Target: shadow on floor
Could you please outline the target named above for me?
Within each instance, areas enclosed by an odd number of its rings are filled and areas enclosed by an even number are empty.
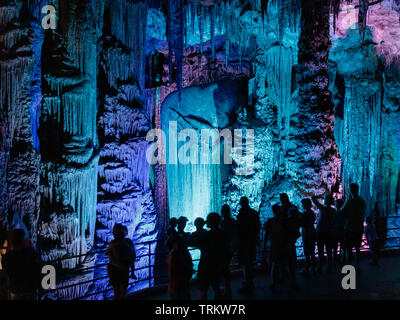
[[[371,266],[368,259],[363,259],[360,264],[360,270],[356,275],[356,290],[343,290],[341,284],[342,280],[345,275],[341,274],[341,268],[337,267],[332,273],[327,273],[325,268],[322,273],[306,278],[299,274],[297,277],[300,290],[296,291],[290,289],[289,283],[284,283],[279,286],[277,292],[273,293],[269,290],[270,278],[265,272],[258,272],[255,281],[255,288],[253,296],[239,295],[238,290],[241,286],[241,281],[240,274],[233,277],[232,284],[232,300],[339,300],[362,300],[366,299],[375,300],[387,300],[400,299],[400,255],[382,257],[380,261],[380,267]],[[130,295],[127,299],[142,300],[168,300],[166,287]],[[192,286],[192,299],[197,301],[199,293],[195,283]],[[211,289],[208,294],[210,301],[214,298]]]

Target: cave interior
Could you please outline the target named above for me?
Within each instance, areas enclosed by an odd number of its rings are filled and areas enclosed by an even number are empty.
[[[388,243],[397,233],[386,229],[396,224],[400,200],[400,0],[395,0],[113,0],[0,0],[0,224],[2,228],[22,228],[45,262],[72,256],[60,263],[61,270],[92,269],[66,278],[62,285],[79,284],[53,293],[58,300],[84,296],[93,299],[104,296],[94,293],[105,286],[105,281],[88,281],[105,275],[106,255],[97,252],[111,240],[114,223],[121,223],[127,227],[129,237],[136,243],[138,279],[147,279],[129,288],[131,292],[157,284],[150,274],[163,273],[154,266],[164,239],[169,217],[188,216],[188,230],[192,229],[194,219],[219,210],[225,202],[236,216],[240,198],[246,195],[264,223],[272,214],[271,205],[279,201],[279,193],[286,193],[299,208],[301,199],[331,193],[336,199],[349,197],[349,183],[357,183],[367,206],[366,215],[385,219],[383,231]],[[203,128],[238,133],[242,140],[232,144],[233,160],[229,163],[202,163],[199,148],[184,148],[191,131],[199,147]],[[161,161],[150,163],[147,153],[157,145]],[[174,142],[180,153],[178,163],[169,149]],[[149,132],[163,133],[163,138],[149,139]],[[55,29],[45,24],[55,18]],[[221,147],[215,158],[223,158]],[[250,164],[251,170],[240,170]],[[49,4],[56,10],[44,9]]]

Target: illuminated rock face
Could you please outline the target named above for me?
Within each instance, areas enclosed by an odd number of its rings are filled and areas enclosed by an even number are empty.
[[[1,84],[0,99],[0,227],[13,227],[12,221],[19,217],[29,232],[28,236],[36,244],[39,209],[39,155],[34,148],[30,122],[30,109],[31,101],[29,93],[31,77],[34,64],[34,58],[32,52],[33,37],[31,31],[24,1],[8,1],[1,4],[0,9],[0,29],[3,30],[0,37],[0,80]]]
[[[234,131],[230,129],[230,123],[237,109],[247,103],[247,89],[246,80],[230,81],[226,80],[215,83],[203,88],[193,87],[183,89],[180,101],[178,93],[172,93],[164,100],[161,109],[161,127],[167,138],[164,142],[165,150],[167,186],[170,212],[171,217],[187,216],[191,224],[197,216],[205,218],[209,212],[218,212],[222,204],[221,194],[224,171],[229,170],[229,164],[224,162],[224,146],[228,143],[233,146]],[[220,145],[214,142],[213,146],[205,132],[212,129],[218,135],[226,128],[231,135]],[[203,140],[208,142],[216,151],[218,160],[212,155],[210,147],[206,148],[202,146]],[[191,130],[189,143],[184,130]],[[229,156],[232,164],[232,156],[230,151]],[[190,145],[189,150],[184,148]]]
[[[41,192],[41,211],[38,228],[39,234],[38,243],[44,260],[52,260],[68,254],[73,255],[85,254],[92,248],[94,241],[96,216],[98,159],[99,155],[96,123],[97,105],[96,101],[97,53],[96,46],[99,36],[98,27],[102,18],[103,2],[61,1],[57,8],[59,13],[58,28],[54,31],[49,30],[45,32],[42,50],[42,90],[43,102],[41,108],[38,132],[42,162],[40,182]],[[85,261],[84,257],[63,261],[63,267],[72,268]]]
[[[147,255],[155,250],[157,234],[156,218],[150,174],[151,168],[146,159],[146,151],[149,145],[145,138],[152,125],[152,100],[145,88],[145,35],[147,12],[147,7],[143,2],[111,1],[105,5],[105,22],[100,55],[99,84],[99,95],[100,101],[97,124],[101,151],[98,170],[97,225],[96,232],[97,244],[101,246],[113,240],[112,230],[115,223],[121,223],[128,228],[128,237],[136,243],[151,242],[149,243],[136,245],[137,256],[143,256],[137,260],[137,269],[147,267],[137,272],[138,280],[149,278],[149,263],[154,264],[154,255],[149,262]],[[107,286],[107,279],[95,283],[91,291],[100,291]],[[108,260],[104,255],[98,254],[96,262],[100,265]],[[104,267],[95,271],[95,278],[106,275]],[[131,290],[136,290],[149,286],[149,281],[134,286]]]
[[[348,196],[349,182],[357,182],[368,205],[368,214],[390,215],[395,212],[399,197],[400,129],[400,71],[400,3],[396,0],[385,0],[370,6],[366,15],[365,0],[348,12],[338,0],[331,1],[336,15],[336,30],[326,1],[297,0],[275,1],[190,1],[183,7],[178,6],[185,1],[165,1],[170,6],[161,8],[158,1],[109,0],[93,1],[55,1],[58,17],[57,29],[44,31],[41,26],[41,9],[45,1],[0,1],[0,73],[1,77],[0,158],[0,224],[7,227],[13,217],[20,217],[45,260],[52,260],[67,254],[86,254],[95,244],[104,245],[112,238],[112,227],[117,221],[126,225],[133,242],[152,241],[153,246],[137,245],[137,255],[146,255],[155,250],[155,241],[165,231],[169,216],[187,215],[191,219],[218,210],[222,203],[228,203],[236,215],[240,196],[248,196],[252,207],[259,210],[264,222],[271,214],[271,204],[278,201],[280,192],[286,192],[298,206],[302,198],[330,191],[337,197]],[[173,173],[162,165],[149,166],[145,156],[150,143],[144,138],[151,128],[164,129],[173,117],[189,119],[192,126],[208,123],[219,129],[254,129],[254,172],[248,175],[235,175],[235,163],[227,168],[204,168],[196,173],[194,167]],[[222,109],[213,93],[225,80],[243,81],[245,89],[241,101],[229,105],[230,122],[221,121]],[[62,267],[91,266],[108,262],[104,255],[66,260]],[[94,286],[84,285],[63,291],[59,297],[66,298],[86,294],[104,288],[105,282],[100,281]],[[105,268],[97,268],[94,273],[71,279],[68,283],[104,276]],[[137,262],[140,267],[149,266],[146,256]],[[137,273],[141,279],[148,277],[148,268]],[[151,280],[132,289],[152,285]],[[175,105],[179,106],[171,114],[166,111]],[[166,257],[156,257],[163,264]],[[231,98],[238,94],[226,91]]]
[[[121,223],[127,226],[129,236],[137,241],[154,240],[156,235],[155,228],[154,208],[150,183],[150,166],[146,159],[146,151],[149,144],[145,139],[147,132],[151,128],[152,108],[148,109],[144,84],[144,71],[140,56],[144,61],[145,39],[144,28],[141,34],[137,26],[146,23],[139,17],[146,17],[147,10],[143,3],[131,4],[120,1],[119,6],[115,3],[111,3],[106,7],[109,17],[105,17],[109,24],[105,26],[111,32],[103,35],[102,40],[103,46],[101,54],[100,68],[101,104],[99,110],[98,124],[101,147],[99,170],[98,213],[97,220],[98,224],[97,233],[98,238],[107,243],[112,239],[112,228],[115,223]],[[123,13],[124,7],[132,16],[126,16],[120,21],[120,9]],[[121,23],[128,27],[129,32],[124,32],[125,28],[121,30]]]
[[[338,197],[340,191],[339,170],[341,163],[333,134],[334,107],[329,86],[328,61],[330,45],[329,32],[329,5],[323,1],[312,2],[303,0],[302,13],[302,28],[299,40],[299,46],[297,72],[298,96],[298,109],[294,126],[290,129],[295,148],[289,160],[293,169],[293,179],[299,197],[309,197],[313,195],[319,195],[329,192]]]
[[[297,109],[296,100],[297,94],[296,87],[293,82],[293,71],[297,61],[297,45],[299,36],[298,17],[293,21],[294,25],[289,25],[286,20],[281,22],[281,16],[275,4],[271,2],[268,7],[268,13],[264,18],[264,22],[259,14],[252,10],[246,11],[240,16],[239,22],[244,38],[251,39],[257,50],[253,49],[255,53],[252,57],[252,74],[249,83],[249,107],[240,113],[235,128],[245,127],[254,129],[255,148],[254,163],[254,174],[244,176],[233,175],[224,188],[224,202],[229,203],[236,215],[239,202],[241,196],[247,196],[250,200],[251,206],[260,211],[261,219],[265,221],[271,214],[271,204],[279,200],[279,194],[286,191],[293,200],[297,201],[295,190],[292,181],[291,169],[287,158],[290,150],[294,148],[291,141],[290,130],[293,120],[293,115]],[[284,31],[280,30],[284,25]]]
[[[349,182],[357,182],[361,188],[360,192],[367,201],[369,214],[384,216],[396,213],[396,200],[398,196],[399,168],[399,102],[398,97],[400,93],[398,63],[400,55],[399,18],[399,13],[392,9],[392,1],[385,1],[369,9],[364,35],[359,33],[358,26],[354,20],[352,25],[344,23],[345,13],[340,13],[335,34],[331,34],[333,42],[329,58],[336,63],[334,74],[331,85],[335,98],[336,109],[335,126],[335,137],[343,163],[341,175],[344,191],[348,195]]]

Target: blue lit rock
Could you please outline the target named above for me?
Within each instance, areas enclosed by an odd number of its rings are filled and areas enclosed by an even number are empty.
[[[341,16],[339,15],[338,31],[332,37],[334,41],[329,58],[337,63],[336,85],[333,90],[338,98],[338,102],[335,121],[335,136],[343,163],[342,174],[342,180],[345,193],[348,194],[348,186],[350,182],[355,182],[361,185],[361,192],[368,204],[368,213],[384,216],[396,213],[396,203],[399,174],[399,136],[398,132],[399,106],[398,97],[400,93],[397,61],[400,55],[399,46],[398,28],[393,26],[399,25],[399,14],[391,8],[390,1],[385,1],[370,9],[366,25],[364,40],[358,30],[358,24],[346,29],[341,28]],[[394,31],[384,32],[389,29]]]
[[[343,9],[347,2],[333,0],[329,19],[328,2],[307,0],[229,1],[208,0],[190,1],[181,9],[174,0],[169,11],[157,6],[157,1],[106,0],[96,1],[55,1],[59,17],[57,30],[44,32],[40,25],[42,1],[0,1],[0,72],[1,80],[0,103],[0,224],[6,226],[14,213],[21,217],[43,258],[49,260],[75,254],[85,254],[97,245],[103,247],[112,237],[112,227],[117,221],[127,226],[129,235],[135,242],[152,241],[154,245],[142,244],[136,247],[138,255],[139,279],[145,279],[149,273],[147,255],[155,250],[155,239],[165,231],[169,216],[187,215],[192,220],[211,211],[219,211],[222,203],[229,203],[235,216],[240,197],[246,195],[263,220],[271,216],[271,204],[278,201],[279,193],[286,192],[296,205],[301,198],[330,191],[337,197],[348,196],[349,182],[357,182],[368,205],[367,213],[388,216],[396,213],[399,196],[400,130],[400,2],[396,0],[375,1],[367,8],[365,0],[350,14]],[[162,166],[149,166],[144,155],[150,144],[145,138],[150,128],[163,128],[174,116],[181,126],[239,129],[252,128],[255,141],[254,172],[248,175],[235,174],[239,160],[231,166],[197,169],[191,167],[177,171],[175,178]],[[104,280],[63,290],[53,297],[72,298],[102,290],[107,284]],[[235,101],[237,94],[227,91],[222,95],[235,99],[221,99],[215,92],[227,79],[245,82],[246,92],[239,102]],[[105,255],[86,256],[62,262],[65,270],[107,263]],[[104,267],[98,267],[93,271],[73,277],[59,285],[71,284],[107,275]],[[309,3],[321,5],[321,11],[312,16],[300,6]],[[142,282],[129,290],[136,290],[153,284],[153,280]],[[157,256],[158,261],[165,264],[165,256]],[[87,298],[104,298],[101,294]]]
[[[23,7],[24,1],[9,1],[1,4],[0,9],[0,26],[3,31],[0,36],[0,79],[1,84],[0,97],[0,221],[1,227],[12,227],[10,223],[14,214],[18,215],[26,226],[29,233],[26,237],[30,237],[36,245],[37,229],[37,223],[39,212],[39,155],[33,147],[33,140],[30,121],[30,109],[31,101],[29,93],[30,87],[30,76],[33,69],[34,59],[32,52],[32,45],[33,39],[29,23],[29,18]]]

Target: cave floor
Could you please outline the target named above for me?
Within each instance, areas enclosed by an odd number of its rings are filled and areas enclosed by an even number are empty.
[[[362,259],[360,263],[360,270],[356,276],[356,290],[344,290],[341,286],[342,278],[345,276],[341,274],[339,267],[331,273],[327,273],[325,270],[320,274],[306,278],[299,274],[297,278],[300,289],[298,292],[291,290],[288,283],[283,283],[278,287],[277,292],[273,293],[269,290],[270,279],[266,272],[258,272],[255,281],[255,288],[253,296],[239,295],[238,290],[241,285],[241,279],[238,275],[233,277],[232,282],[232,300],[301,300],[305,299],[310,300],[362,300],[366,299],[377,300],[387,300],[400,299],[400,255],[384,256],[380,260],[380,267],[371,266],[368,259]],[[130,295],[127,299],[160,300],[168,300],[166,290],[159,290],[157,291]],[[196,286],[192,284],[192,299],[197,301],[199,293]],[[210,290],[208,294],[210,300],[213,298],[213,294]]]

